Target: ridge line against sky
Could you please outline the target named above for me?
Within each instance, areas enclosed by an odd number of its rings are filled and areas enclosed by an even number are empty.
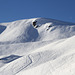
[[[33,18],[42,17],[55,19],[69,22],[74,22],[75,24],[75,0],[11,0],[13,1],[9,0],[0,0],[0,23],[3,22],[9,22],[17,20],[26,19]]]

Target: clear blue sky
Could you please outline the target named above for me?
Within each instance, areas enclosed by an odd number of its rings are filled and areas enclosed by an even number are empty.
[[[0,0],[0,23],[3,22],[9,22],[22,19],[26,19],[40,17],[49,18],[61,20],[65,21],[74,22],[75,22],[75,0]]]

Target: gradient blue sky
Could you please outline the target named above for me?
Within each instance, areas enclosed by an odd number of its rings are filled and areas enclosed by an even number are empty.
[[[9,22],[22,19],[26,19],[39,17],[50,18],[59,20],[71,22],[75,22],[75,0],[0,0],[0,23],[3,22]]]

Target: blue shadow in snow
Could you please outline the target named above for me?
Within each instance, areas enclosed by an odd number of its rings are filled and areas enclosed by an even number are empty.
[[[0,35],[6,28],[6,26],[0,25]]]
[[[2,63],[8,63],[13,61],[21,57],[22,56],[15,55],[11,55],[0,59],[2,61],[4,62]]]

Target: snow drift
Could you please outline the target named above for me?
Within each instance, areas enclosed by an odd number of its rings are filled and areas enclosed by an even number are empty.
[[[0,75],[68,75],[74,75],[75,73],[74,68],[75,70],[75,24],[73,23],[65,22],[57,20],[44,18],[32,18],[34,19],[30,19],[20,20],[8,23],[1,23],[0,26],[0,59]],[[36,21],[37,21],[36,24],[38,26],[37,28],[33,26],[33,22]]]

